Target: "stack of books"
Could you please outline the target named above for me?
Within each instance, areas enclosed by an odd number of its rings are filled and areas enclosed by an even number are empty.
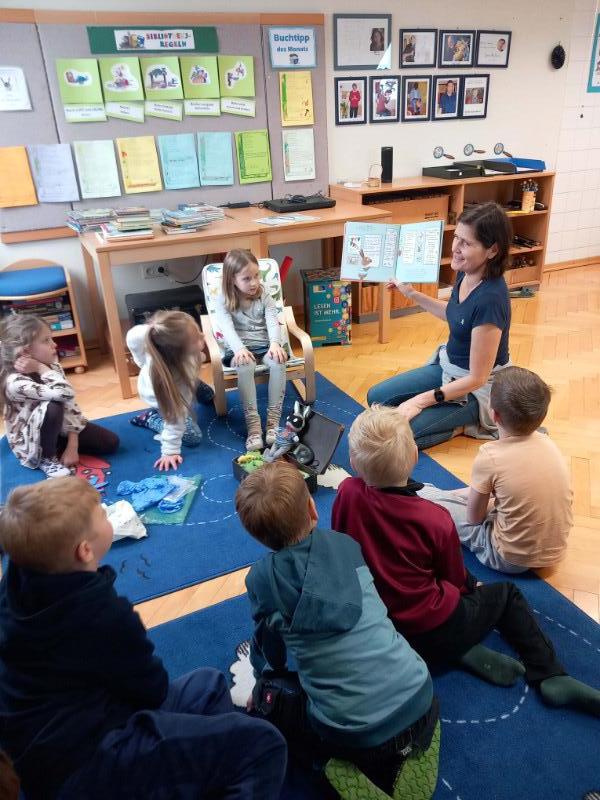
[[[67,217],[67,226],[79,234],[91,231],[99,231],[101,225],[111,222],[115,217],[113,209],[107,208],[98,208],[96,209],[75,209],[70,212]]]
[[[44,300],[15,300],[8,303],[3,303],[0,312],[4,315],[9,313],[24,314],[30,314],[40,317],[48,326],[52,331],[59,331],[74,328],[74,323],[71,308],[66,296],[43,301]]]
[[[133,240],[153,238],[154,234],[150,212],[146,207],[130,207],[124,208],[116,209],[114,213],[114,219],[101,226],[101,235],[104,240],[111,241]]]
[[[163,210],[162,229],[168,235],[175,234],[192,233],[197,231],[214,221],[220,220],[224,219],[224,212],[219,208],[212,206],[201,204],[203,205],[182,205],[176,210]]]

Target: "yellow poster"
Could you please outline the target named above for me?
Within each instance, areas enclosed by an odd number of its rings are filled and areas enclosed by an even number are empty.
[[[37,199],[28,161],[26,150],[24,146],[0,147],[0,208],[36,205]]]
[[[309,125],[314,125],[311,71],[283,71],[279,73],[280,89],[281,120],[283,127]]]
[[[142,136],[138,137],[120,138],[116,139],[125,193],[136,193],[158,191],[162,190],[162,184],[154,136]]]

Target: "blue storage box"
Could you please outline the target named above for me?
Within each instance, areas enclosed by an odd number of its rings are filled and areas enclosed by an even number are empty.
[[[531,171],[541,172],[546,170],[546,166],[544,161],[539,159],[523,158],[510,158],[502,158],[488,159],[491,161],[495,161],[508,162],[514,164],[517,168],[530,170]]]

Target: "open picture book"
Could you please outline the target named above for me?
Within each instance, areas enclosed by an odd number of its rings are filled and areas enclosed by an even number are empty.
[[[386,224],[351,222],[345,224],[341,271],[341,278],[354,281],[387,282],[393,279],[409,283],[437,283],[442,249],[443,220],[412,223],[400,224]]]

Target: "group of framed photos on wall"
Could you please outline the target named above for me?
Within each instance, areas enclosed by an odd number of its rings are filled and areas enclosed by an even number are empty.
[[[335,77],[336,125],[363,124],[368,121],[372,123],[387,122],[416,122],[486,117],[489,91],[490,74],[465,75],[387,76]]]
[[[447,69],[447,75],[389,75],[382,71],[392,69],[391,48],[391,14],[334,14],[334,69],[339,70],[378,70],[377,76],[335,77],[336,125],[387,122],[415,122],[486,118],[491,74],[461,74],[458,70],[477,67],[508,68],[512,32],[507,30],[488,30],[405,28],[399,30],[399,66],[402,70]]]

